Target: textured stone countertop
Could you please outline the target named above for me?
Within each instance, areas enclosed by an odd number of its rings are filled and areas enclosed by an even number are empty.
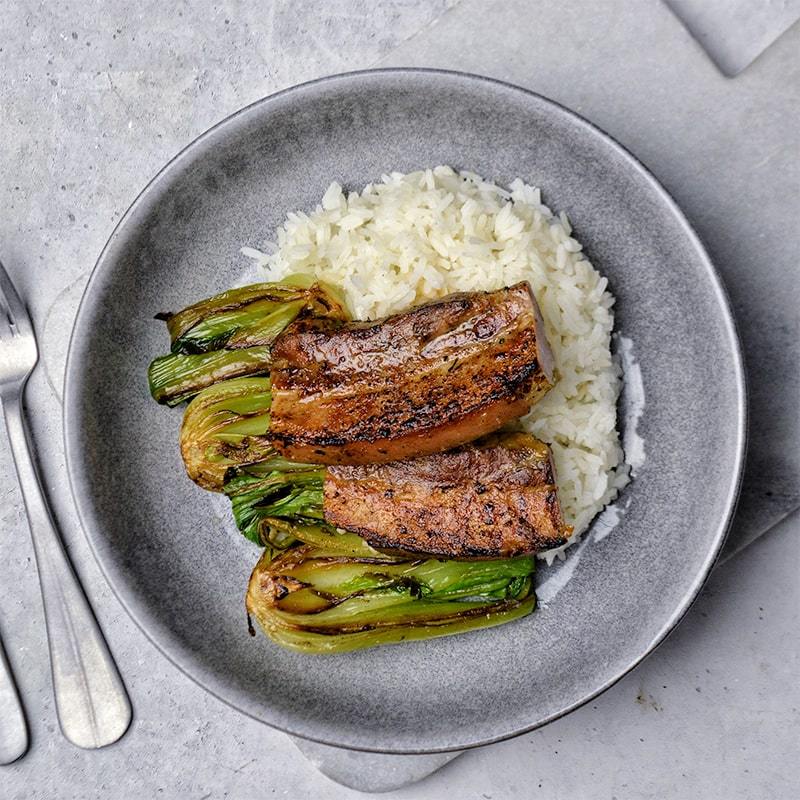
[[[681,626],[650,658],[596,701],[546,728],[504,743],[466,753],[424,781],[384,796],[402,798],[605,798],[696,797],[794,798],[800,795],[798,653],[800,517],[789,513],[800,503],[799,338],[800,151],[800,26],[795,25],[735,79],[725,78],[666,6],[656,1],[543,2],[464,0],[333,0],[327,3],[139,2],[34,3],[0,0],[0,257],[30,306],[44,358],[28,387],[27,401],[44,479],[70,552],[120,666],[134,706],[134,725],[119,743],[98,752],[79,751],[63,740],[55,718],[37,577],[22,504],[6,440],[0,434],[0,630],[20,687],[33,738],[27,756],[0,771],[1,798],[144,798],[360,797],[316,772],[288,737],[236,713],[191,683],[158,653],[123,611],[100,574],[79,528],[66,481],[60,413],[67,341],[80,297],[94,262],[115,224],[143,185],[168,159],[210,125],[264,95],[316,76],[379,65],[437,66],[483,73],[528,87],[564,103],[609,131],[653,169],[697,227],[726,283],[740,325],[750,383],[751,443],[742,504],[722,562]],[[738,555],[747,542],[786,516],[773,530]]]

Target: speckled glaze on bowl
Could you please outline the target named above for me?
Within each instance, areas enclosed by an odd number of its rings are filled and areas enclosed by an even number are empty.
[[[81,304],[70,349],[65,388],[65,433],[69,474],[82,522],[104,573],[127,610],[155,644],[191,678],[239,710],[287,732],[333,745],[382,752],[415,753],[465,748],[498,740],[539,726],[585,703],[629,671],[675,626],[699,590],[721,546],[738,491],[745,436],[744,384],[738,343],[723,290],[702,246],[678,208],[647,170],[609,137],[573,113],[535,94],[480,77],[426,70],[385,70],[342,75],[306,84],[255,103],[204,134],[166,166],[134,202],[103,251]],[[614,533],[584,549],[571,580],[548,606],[520,622],[477,633],[338,656],[310,657],[282,650],[263,636],[248,637],[242,597],[258,549],[232,531],[219,506],[184,476],[176,441],[181,411],[156,407],[149,398],[145,376],[148,361],[168,345],[163,326],[152,319],[157,311],[175,309],[229,286],[245,266],[238,247],[265,241],[290,210],[313,207],[332,179],[355,189],[391,170],[406,171],[442,163],[469,169],[505,184],[517,176],[542,188],[547,204],[568,213],[591,260],[607,276],[618,299],[617,327],[635,342],[647,401],[639,426],[648,458],[625,495],[630,507]]]

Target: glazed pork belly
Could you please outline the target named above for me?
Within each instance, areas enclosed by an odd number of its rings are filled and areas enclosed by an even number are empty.
[[[525,433],[490,436],[484,441],[462,447],[454,451],[380,465],[359,465],[328,467],[324,483],[324,517],[328,523],[360,535],[374,548],[389,553],[422,555],[453,559],[504,558],[532,553],[564,544],[571,530],[563,521],[557,494],[553,464],[548,446]]]
[[[527,281],[497,291],[455,294],[373,323],[344,323],[328,319],[302,321],[288,328],[276,341],[272,350],[271,436],[277,450],[290,460],[322,464],[367,464],[382,463],[445,451],[476,439],[527,413],[531,405],[552,388],[553,361],[538,306]]]

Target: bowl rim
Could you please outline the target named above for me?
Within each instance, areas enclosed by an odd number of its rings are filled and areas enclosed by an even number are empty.
[[[537,729],[570,713],[596,698],[623,678],[657,648],[684,617],[701,590],[718,558],[730,528],[741,489],[748,434],[748,394],[741,343],[728,294],[699,236],[670,193],[639,159],[604,130],[562,104],[536,92],[508,82],[469,72],[421,67],[387,67],[344,72],[320,77],[287,88],[254,101],[216,123],[181,149],[150,179],[118,221],[100,254],[82,294],[70,336],[64,375],[62,419],[64,448],[69,485],[83,533],[97,565],[117,600],[147,639],[188,678],[222,702],[249,717],[287,734],[330,746],[363,752],[408,755],[455,752],[499,742]],[[222,129],[258,110],[267,109],[290,95],[297,95],[323,84],[338,85],[383,77],[399,78],[408,75],[435,78],[482,85],[524,95],[545,106],[600,139],[635,170],[670,210],[697,254],[716,296],[735,367],[736,413],[735,462],[724,503],[725,510],[714,533],[713,544],[681,602],[646,647],[621,670],[592,691],[560,710],[529,724],[512,728],[493,736],[470,737],[442,746],[394,749],[339,741],[323,735],[316,735],[306,727],[266,719],[208,685],[187,662],[192,662],[153,632],[148,624],[148,612],[142,608],[136,596],[118,589],[117,578],[121,571],[114,562],[104,562],[94,541],[103,536],[93,525],[89,487],[78,477],[81,449],[78,434],[76,395],[81,368],[77,345],[89,331],[84,331],[92,294],[109,262],[109,253],[129,222],[154,188],[165,181]]]

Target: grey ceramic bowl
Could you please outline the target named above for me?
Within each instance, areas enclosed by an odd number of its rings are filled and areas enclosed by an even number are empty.
[[[210,130],[172,160],[138,197],[112,235],[89,282],[74,330],[66,378],[65,423],[68,464],[75,500],[98,561],[120,600],[152,641],[191,678],[241,711],[292,734],[355,749],[403,753],[458,749],[495,741],[543,724],[586,702],[630,670],[673,629],[699,590],[720,548],[737,494],[744,445],[745,411],[742,369],[736,336],[723,290],[702,246],[674,202],[640,163],[596,127],[540,96],[484,78],[443,72],[388,70],[338,76],[303,85],[257,102]],[[444,162],[506,183],[518,176],[542,188],[548,205],[568,213],[590,257],[617,294],[617,327],[635,343],[647,402],[639,426],[648,458],[625,493],[628,509],[614,533],[584,548],[579,561],[541,570],[542,581],[558,569],[574,569],[573,577],[548,606],[521,622],[452,638],[325,657],[302,656],[248,635],[242,596],[258,550],[234,532],[222,509],[185,477],[176,443],[181,411],[160,408],[149,399],[145,375],[149,360],[168,346],[163,325],[152,320],[154,312],[175,309],[229,286],[245,266],[238,247],[265,241],[290,210],[313,207],[333,179],[355,189],[391,170],[406,171]]]

